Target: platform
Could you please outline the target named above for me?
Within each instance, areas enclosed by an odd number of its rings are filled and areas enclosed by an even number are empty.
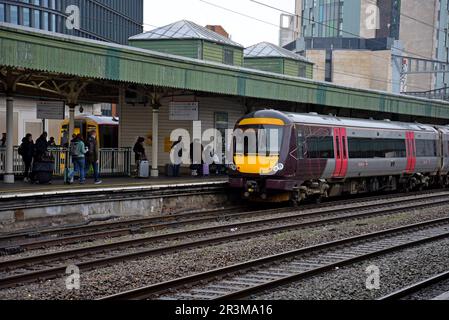
[[[89,180],[83,185],[75,183],[71,185],[65,185],[61,179],[55,180],[49,185],[43,185],[31,184],[19,181],[12,185],[0,183],[0,201],[20,198],[24,198],[44,196],[58,196],[78,194],[112,192],[123,191],[132,192],[147,191],[165,189],[173,189],[189,187],[212,186],[225,186],[228,181],[227,176],[195,177],[187,177],[171,178],[167,177],[144,179],[139,179],[130,177],[126,178],[104,178],[102,184],[98,185],[93,184],[93,181]]]

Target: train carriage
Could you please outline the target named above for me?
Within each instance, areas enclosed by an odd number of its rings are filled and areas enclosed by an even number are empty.
[[[234,163],[231,167],[230,178],[231,187],[240,189],[245,198],[269,201],[289,201],[299,202],[307,198],[321,199],[322,197],[337,196],[345,193],[354,194],[367,192],[420,189],[435,184],[446,185],[449,168],[449,128],[422,124],[343,118],[313,114],[298,114],[268,110],[251,113],[238,121],[236,128],[233,149]],[[256,136],[252,142],[250,133]],[[270,139],[275,134],[276,139]]]

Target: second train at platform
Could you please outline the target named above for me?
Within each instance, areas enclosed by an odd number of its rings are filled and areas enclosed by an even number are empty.
[[[372,192],[401,190],[405,191],[422,189],[434,185],[449,186],[449,127],[424,124],[344,118],[314,114],[299,114],[269,110],[253,112],[239,120],[236,126],[243,134],[243,139],[233,139],[233,162],[230,169],[230,186],[240,191],[243,197],[250,200],[276,202],[291,201],[297,204],[307,199],[318,201],[325,197]],[[258,136],[262,133],[269,136],[264,140],[268,145],[261,146],[258,141],[255,150],[251,150],[248,132]],[[278,143],[274,143],[267,132],[275,133]]]

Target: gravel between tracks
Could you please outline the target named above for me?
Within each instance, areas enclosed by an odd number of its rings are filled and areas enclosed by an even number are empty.
[[[443,272],[447,271],[449,263],[449,240],[445,239],[416,247],[385,255],[377,258],[362,262],[297,282],[252,297],[253,299],[306,300],[332,300],[375,299]],[[366,270],[369,266],[377,266],[380,270],[380,288],[372,290],[366,288],[367,275]],[[420,294],[414,297],[419,298]]]
[[[173,232],[185,231],[202,228],[217,226],[232,223],[253,221],[255,220],[289,216],[293,214],[319,213],[330,208],[324,208],[300,209],[302,208],[287,210],[281,213],[262,213],[256,216],[251,216],[240,218],[217,218],[216,222],[212,222],[197,224],[189,224],[179,227],[168,227],[165,229],[151,231],[139,234],[131,234],[113,238],[107,237],[100,239],[95,239],[88,241],[81,241],[76,243],[61,245],[63,246],[51,246],[47,248],[29,250],[18,254],[10,255],[0,256],[0,262],[18,259],[33,256],[57,252],[63,250],[69,250],[94,246],[135,239],[140,239],[151,236],[162,235]],[[355,204],[339,204],[331,208],[334,209],[339,209],[352,208]],[[366,204],[384,204],[384,200],[380,200],[364,201],[361,199]],[[401,199],[413,201],[419,201],[418,196],[413,196],[401,197]],[[304,222],[316,219],[315,217],[308,217],[306,218],[299,218],[291,221],[298,221]],[[239,231],[252,229],[251,227],[243,227],[245,228],[239,230]],[[164,245],[167,245],[173,242],[165,242]],[[445,193],[436,193],[436,195],[443,194]]]
[[[120,263],[107,267],[81,273],[81,289],[77,291],[67,291],[65,284],[65,278],[30,284],[0,291],[0,299],[91,299],[138,287],[200,272],[248,260],[337,239],[356,235],[362,233],[371,232],[437,218],[447,217],[449,205],[429,208],[418,211],[413,211],[337,224],[329,226],[280,233],[275,235],[269,235],[216,246],[196,249]]]

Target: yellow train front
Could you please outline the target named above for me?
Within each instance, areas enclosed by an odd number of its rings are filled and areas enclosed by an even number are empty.
[[[88,115],[84,115],[75,117],[75,123],[74,134],[80,134],[86,142],[89,132],[96,131],[99,148],[118,148],[119,120],[112,117]],[[70,140],[69,133],[69,120],[67,119],[62,122],[60,130],[61,130],[61,138],[60,142],[61,146],[66,146]]]

